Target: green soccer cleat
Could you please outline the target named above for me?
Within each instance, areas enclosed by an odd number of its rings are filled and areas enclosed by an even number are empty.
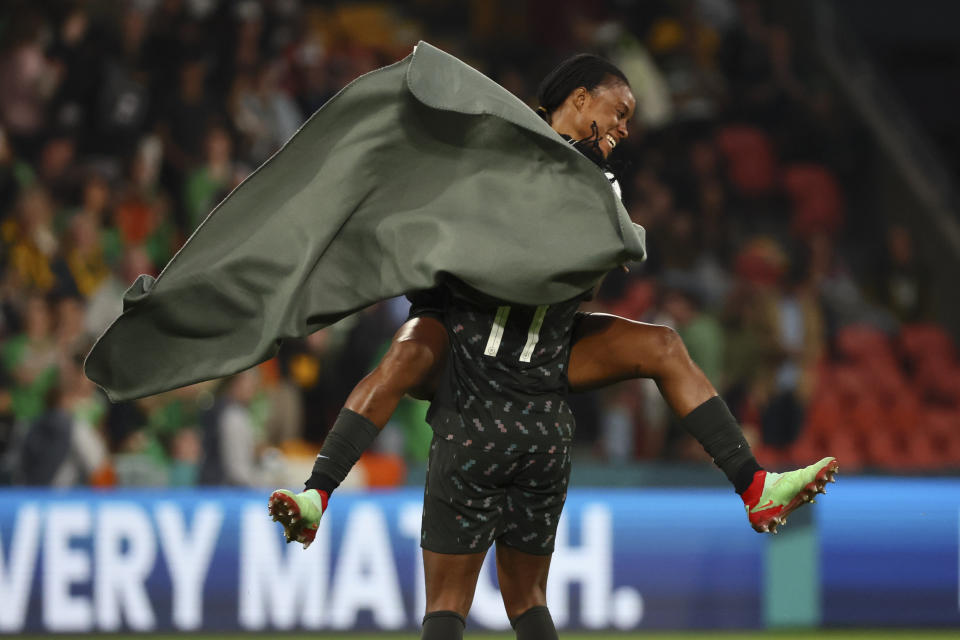
[[[307,549],[314,540],[322,515],[326,510],[328,497],[326,492],[312,489],[296,494],[284,488],[273,492],[270,497],[268,504],[268,510],[274,521],[280,522],[283,527],[287,543],[298,542],[303,543],[303,548]]]
[[[838,461],[832,457],[827,457],[805,468],[783,473],[760,471],[756,472],[752,483],[742,496],[751,526],[759,533],[777,533],[777,527],[786,524],[787,516],[806,502],[815,503],[814,496],[819,493],[826,494],[825,488],[826,482],[834,482],[838,467]]]

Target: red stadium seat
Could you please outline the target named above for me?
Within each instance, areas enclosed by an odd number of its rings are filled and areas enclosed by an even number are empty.
[[[863,442],[870,466],[895,471],[905,471],[914,469],[925,465],[916,459],[915,451],[907,446],[908,440],[901,435],[891,430],[880,427],[866,437]]]
[[[924,419],[924,409],[919,399],[911,390],[904,388],[889,401],[886,406],[885,423],[892,429],[900,433],[909,435],[920,430],[920,426]]]
[[[887,421],[887,415],[883,407],[876,397],[866,396],[857,401],[847,412],[849,419],[849,428],[867,439],[879,431],[894,433],[897,431],[890,427]]]
[[[816,435],[829,434],[840,429],[846,428],[841,398],[836,394],[825,393],[820,395],[808,406],[804,433]]]
[[[844,204],[842,192],[832,173],[825,166],[814,164],[794,164],[783,171],[783,186],[793,205],[791,228],[795,235],[806,238],[819,234],[834,235],[842,225]]]
[[[838,395],[844,403],[854,403],[863,397],[869,395],[872,391],[872,384],[870,380],[869,372],[853,364],[837,364],[830,368],[827,377],[834,393]]]
[[[870,362],[883,361],[895,363],[892,341],[888,334],[870,325],[849,325],[839,330],[835,337],[835,344],[838,354],[845,360],[856,362]]]
[[[777,165],[772,143],[768,135],[760,129],[746,125],[730,125],[720,130],[716,136],[716,143],[726,160],[728,171],[728,178],[740,195],[748,197],[762,197],[770,194],[776,186]]]
[[[901,326],[899,341],[901,351],[908,361],[915,362],[931,357],[945,358],[952,360],[956,358],[956,349],[953,339],[941,326],[930,323],[918,323]]]
[[[915,388],[926,401],[947,406],[960,406],[960,389],[957,382],[960,377],[960,366],[954,360],[942,355],[930,355],[915,362],[915,367],[913,379]]]

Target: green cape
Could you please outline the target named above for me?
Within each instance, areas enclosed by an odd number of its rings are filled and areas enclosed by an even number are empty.
[[[406,59],[358,78],[317,111],[284,146],[218,205],[156,279],[141,275],[124,296],[124,312],[99,339],[86,360],[85,373],[115,401],[140,397],[237,372],[273,357],[283,339],[305,336],[380,300],[432,286],[447,273],[484,293],[514,303],[547,304],[566,300],[594,286],[608,270],[645,255],[643,229],[632,223],[603,172],[568,144],[518,98],[459,60],[422,41]]]

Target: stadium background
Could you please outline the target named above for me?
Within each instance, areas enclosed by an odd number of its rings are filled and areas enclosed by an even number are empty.
[[[404,301],[388,301],[304,340],[285,345],[279,357],[244,375],[113,406],[81,374],[82,355],[120,309],[120,294],[139,272],[156,274],[214,205],[284,142],[308,115],[355,76],[405,56],[420,38],[463,58],[533,105],[537,80],[564,56],[583,50],[603,53],[624,68],[639,99],[633,133],[618,150],[624,200],[633,219],[647,227],[650,261],[609,277],[592,308],[674,326],[741,421],[763,463],[777,469],[836,454],[844,476],[815,508],[796,515],[778,539],[752,534],[733,496],[694,442],[677,430],[651,382],[633,382],[574,399],[579,430],[565,546],[557,555],[551,605],[568,628],[604,629],[960,627],[960,372],[955,345],[960,329],[955,279],[960,270],[960,230],[956,194],[960,51],[952,29],[960,9],[952,2],[828,2],[503,0],[370,2],[145,0],[35,3],[12,1],[0,5],[0,491],[0,626],[3,632],[415,629],[419,620],[415,528],[428,432],[422,403],[405,404],[334,500],[325,545],[285,550],[264,514],[265,487],[299,485],[349,389],[374,363],[405,314]],[[503,628],[490,581],[469,628]],[[234,464],[216,473],[203,462],[220,429],[219,451]]]

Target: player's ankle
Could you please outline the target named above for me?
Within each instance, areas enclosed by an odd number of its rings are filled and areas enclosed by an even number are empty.
[[[745,504],[753,504],[759,501],[763,491],[767,472],[762,469],[753,473],[752,479],[747,488],[740,493],[742,499]]]
[[[735,473],[731,479],[736,492],[742,496],[756,483],[757,476],[763,469],[752,455],[748,460],[743,463]],[[760,485],[762,490],[763,481],[761,480]]]
[[[317,506],[321,513],[326,512],[329,499],[329,492],[319,489],[308,489],[303,492],[303,495]]]

